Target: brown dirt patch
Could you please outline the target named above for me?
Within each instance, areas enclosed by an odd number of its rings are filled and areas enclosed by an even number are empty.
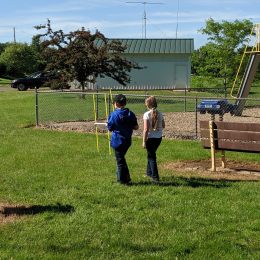
[[[183,175],[191,177],[197,177],[208,178],[219,180],[232,180],[251,181],[260,180],[260,167],[259,163],[249,162],[240,162],[229,160],[227,162],[227,168],[223,169],[222,167],[217,167],[217,172],[212,172],[210,168],[211,168],[211,159],[206,159],[204,160],[198,160],[184,161],[172,162],[164,164],[161,168],[164,169],[171,170],[181,173],[178,175]],[[221,166],[221,161],[217,159],[217,166]]]

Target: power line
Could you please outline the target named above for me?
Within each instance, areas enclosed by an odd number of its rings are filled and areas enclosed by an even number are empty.
[[[143,24],[145,24],[142,27],[142,37],[144,36],[145,40],[146,38],[146,25],[147,19],[146,10],[146,6],[147,4],[152,5],[152,4],[157,5],[161,5],[164,3],[156,2],[145,2],[145,1],[143,2],[139,1],[141,2],[137,1],[130,1],[125,3],[132,4],[143,4],[144,8],[143,19]],[[143,28],[144,26],[144,35],[143,33]]]

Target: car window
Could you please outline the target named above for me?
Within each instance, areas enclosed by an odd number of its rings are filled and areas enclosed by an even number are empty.
[[[41,76],[41,72],[37,72],[33,73],[29,76],[27,77],[36,78],[37,78]]]

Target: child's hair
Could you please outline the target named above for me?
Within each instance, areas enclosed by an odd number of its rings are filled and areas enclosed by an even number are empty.
[[[151,109],[152,113],[152,129],[154,130],[158,130],[158,112],[156,108],[157,108],[157,102],[155,97],[153,96],[148,97],[145,101],[145,105],[150,109]]]
[[[116,95],[113,101],[115,102],[113,103],[117,103],[121,106],[125,106],[126,104],[126,96],[122,94],[117,94],[119,95]]]

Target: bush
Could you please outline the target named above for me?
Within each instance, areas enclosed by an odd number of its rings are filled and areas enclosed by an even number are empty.
[[[0,63],[0,77],[4,76],[6,72],[6,65],[4,63]]]
[[[54,79],[56,80],[51,80],[47,82],[44,83],[42,87],[47,87],[53,90],[64,89],[69,89],[70,87],[70,85],[68,83],[61,80],[58,80]]]

